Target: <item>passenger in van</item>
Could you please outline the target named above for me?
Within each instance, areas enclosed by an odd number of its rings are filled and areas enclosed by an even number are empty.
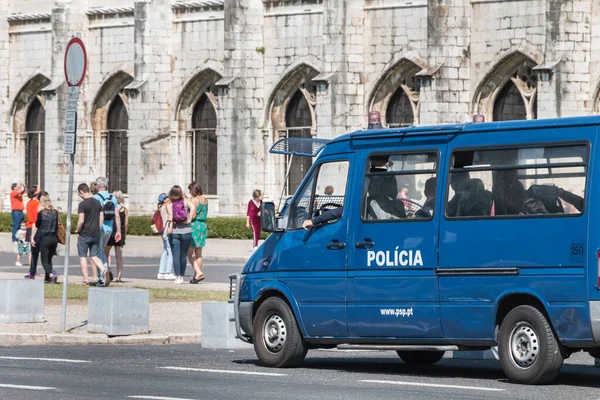
[[[458,205],[456,216],[490,216],[493,201],[491,192],[487,191],[482,180],[475,178],[466,182]]]
[[[325,224],[327,222],[339,219],[343,216],[343,207],[339,207],[328,210],[324,212],[318,216],[308,220],[305,220],[302,225],[305,230],[312,228],[313,226]]]
[[[523,202],[524,200],[525,190],[522,183],[518,179],[514,178],[509,179],[504,176],[499,176],[495,183],[493,188],[494,208],[494,215],[521,215]]]
[[[563,200],[575,207],[579,212],[582,212],[584,207],[585,202],[583,198],[575,194],[565,190],[561,188],[558,188],[558,196]]]
[[[565,212],[561,199],[573,205],[577,210],[581,212],[584,206],[584,200],[579,196],[553,185],[531,185],[527,192],[526,198],[523,204],[523,214],[560,214]]]
[[[558,189],[556,186],[542,185],[531,185],[526,192],[525,199],[523,205],[523,214],[551,214],[564,213],[564,210],[558,196]]]
[[[396,199],[397,191],[397,182],[395,176],[388,175],[370,176],[369,186],[367,194],[367,220],[385,220],[406,218],[406,211],[402,201]]]
[[[434,177],[428,179],[425,183],[424,190],[424,194],[426,198],[424,205],[415,214],[416,217],[425,218],[429,218],[433,216],[433,212],[435,207],[435,196],[437,181],[438,180]]]
[[[448,202],[447,209],[447,215],[452,217],[457,216],[458,207],[462,198],[463,198],[467,183],[470,179],[469,172],[456,172],[450,174],[450,185],[454,192],[455,192],[453,198]]]
[[[333,195],[334,191],[334,187],[330,185],[329,185],[325,187],[324,192],[325,195]]]

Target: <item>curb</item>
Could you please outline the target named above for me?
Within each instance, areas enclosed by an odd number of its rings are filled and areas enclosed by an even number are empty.
[[[244,263],[248,260],[249,256],[238,256],[216,255],[208,255],[202,257],[206,261],[229,262]],[[156,256],[151,254],[139,252],[128,252],[125,257],[136,258],[149,258],[151,259],[160,257],[160,255]],[[15,253],[0,246],[0,254],[7,254],[14,255]],[[58,256],[64,256],[64,250],[58,250]],[[71,257],[75,257],[72,254]]]
[[[13,346],[59,345],[157,345],[180,344],[201,344],[201,334],[197,334],[193,333],[185,334],[178,333],[174,334],[145,334],[126,336],[120,336],[110,337],[104,334],[62,334],[58,333],[46,334],[26,334],[0,333],[0,347]]]

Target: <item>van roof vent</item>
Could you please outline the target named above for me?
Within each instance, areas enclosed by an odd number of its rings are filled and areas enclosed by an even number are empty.
[[[315,157],[330,140],[328,139],[306,138],[283,138],[275,143],[271,148],[269,152],[275,154],[279,154]]]

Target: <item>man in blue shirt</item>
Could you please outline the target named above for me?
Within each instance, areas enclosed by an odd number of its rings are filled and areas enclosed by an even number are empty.
[[[98,286],[108,286],[111,280],[110,273],[108,266],[108,260],[104,250],[111,236],[113,229],[115,230],[115,242],[118,242],[121,238],[121,223],[118,211],[118,204],[116,198],[107,191],[108,183],[108,179],[105,177],[98,177],[95,182],[98,186],[98,192],[92,197],[101,203],[104,214],[104,221],[100,238],[100,260],[104,263],[100,272],[104,279],[102,281],[99,277]],[[113,204],[112,211],[107,212],[105,205],[106,201],[111,201]],[[96,267],[100,269],[100,265]]]

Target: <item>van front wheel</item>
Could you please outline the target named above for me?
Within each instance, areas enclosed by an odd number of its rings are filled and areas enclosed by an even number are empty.
[[[498,348],[499,358],[504,372],[511,381],[526,384],[541,384],[551,382],[559,372],[563,362],[563,356],[561,347],[553,332],[551,327],[543,313],[535,307],[529,306],[519,306],[509,312],[501,324],[498,339]]]
[[[412,365],[432,365],[436,363],[442,359],[445,353],[444,351],[404,351],[398,350],[397,353],[400,358],[407,364]]]
[[[264,365],[271,367],[285,368],[299,366],[303,361],[307,352],[307,347],[302,338],[293,313],[286,302],[275,296],[264,301],[260,306],[256,314],[254,322],[254,348],[258,357]]]

